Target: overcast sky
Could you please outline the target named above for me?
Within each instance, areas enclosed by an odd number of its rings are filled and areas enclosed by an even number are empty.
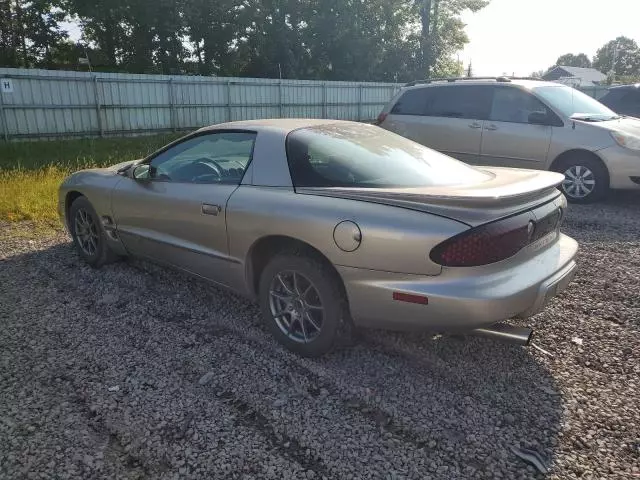
[[[459,56],[466,67],[471,59],[474,75],[499,75],[505,73],[526,76],[535,71],[546,69],[552,65],[559,56],[565,53],[586,53],[591,59],[603,44],[621,35],[632,38],[640,44],[640,0],[491,0],[490,5],[478,13],[464,15],[464,21],[468,25],[466,29],[470,42]]]

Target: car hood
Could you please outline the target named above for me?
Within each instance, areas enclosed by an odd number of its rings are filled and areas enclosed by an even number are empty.
[[[581,123],[586,123],[590,126],[605,129],[612,132],[618,132],[640,137],[640,119],[632,117],[622,117],[618,119],[599,122],[585,122],[578,120]]]
[[[555,172],[495,167],[477,167],[490,175],[490,179],[476,184],[412,188],[362,188],[316,187],[297,188],[296,193],[319,195],[373,202],[418,210],[455,219],[472,226],[477,225],[518,213],[554,199],[561,195],[556,187],[564,180],[564,176]]]

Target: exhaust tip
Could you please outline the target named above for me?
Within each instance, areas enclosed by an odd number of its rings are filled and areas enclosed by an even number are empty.
[[[518,327],[503,323],[497,323],[487,327],[476,329],[471,332],[472,334],[490,338],[508,343],[526,346],[530,344],[533,334],[533,329],[526,327]]]

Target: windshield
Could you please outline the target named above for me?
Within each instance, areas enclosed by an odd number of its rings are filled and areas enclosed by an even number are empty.
[[[287,155],[293,182],[296,187],[344,187],[367,188],[399,188],[456,185],[482,182],[491,178],[488,174],[384,129],[366,124],[329,124],[293,131],[287,138]]]
[[[617,118],[617,114],[601,103],[593,98],[573,88],[561,85],[557,86],[548,86],[533,88],[533,92],[567,117],[578,116],[594,120],[607,120]]]

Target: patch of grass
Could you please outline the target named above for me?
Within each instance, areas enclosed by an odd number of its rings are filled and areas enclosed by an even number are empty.
[[[57,223],[57,190],[63,179],[72,172],[85,168],[108,166],[119,162],[141,158],[180,136],[178,135],[159,135],[153,136],[101,139],[91,139],[8,143],[0,144],[0,220],[15,222],[27,220],[53,225]]]

